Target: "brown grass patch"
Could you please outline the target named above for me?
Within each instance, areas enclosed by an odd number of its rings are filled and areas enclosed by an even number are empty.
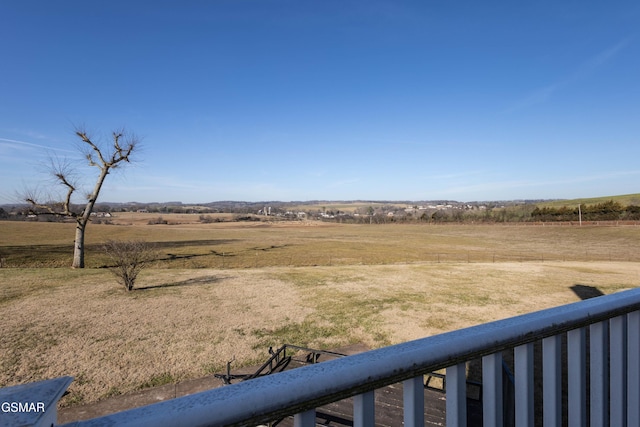
[[[147,387],[222,371],[225,363],[235,357],[234,367],[252,364],[265,358],[267,346],[288,343],[324,348],[359,342],[375,347],[401,342],[480,323],[579,300],[569,287],[577,284],[594,286],[605,294],[636,286],[640,267],[631,263],[560,263],[448,264],[288,268],[275,268],[248,270],[176,270],[158,269],[143,272],[140,278],[141,289],[127,294],[105,270],[29,269],[0,269],[2,318],[4,329],[0,346],[0,385],[5,386],[70,374],[76,378],[63,402],[67,405],[85,403]]]

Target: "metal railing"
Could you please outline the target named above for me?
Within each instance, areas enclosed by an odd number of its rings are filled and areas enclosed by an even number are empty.
[[[640,288],[489,323],[300,368],[90,420],[71,423],[66,426],[209,426],[256,425],[293,414],[296,427],[316,426],[316,407],[354,396],[354,426],[373,426],[375,422],[375,389],[399,382],[403,384],[404,426],[423,426],[425,417],[424,396],[424,374],[446,367],[446,420],[448,426],[466,426],[466,362],[482,357],[483,397],[483,422],[485,426],[503,426],[502,351],[514,348],[515,416],[516,426],[534,426],[534,419],[534,342],[542,341],[543,406],[535,411],[542,412],[545,426],[558,426],[563,424],[562,369],[567,366],[567,420],[569,427],[586,425],[597,426],[640,426]],[[562,338],[566,332],[568,363],[562,363]],[[589,329],[589,344],[585,338]]]
[[[285,344],[274,351],[271,346],[268,351],[270,355],[267,361],[262,364],[255,372],[248,374],[231,374],[231,364],[236,358],[226,363],[226,374],[214,374],[215,377],[221,379],[225,385],[230,385],[234,380],[245,381],[272,374],[283,370],[293,358],[292,354],[287,355],[287,350],[293,350],[293,352],[302,351],[307,353],[306,359],[300,362],[308,364],[318,363],[317,362],[321,354],[332,357],[345,357],[345,354],[330,351],[315,349],[289,344]]]

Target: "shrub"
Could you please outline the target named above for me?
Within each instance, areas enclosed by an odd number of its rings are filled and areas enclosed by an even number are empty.
[[[156,225],[160,224],[164,225],[168,224],[168,221],[163,219],[162,216],[158,216],[160,217],[154,219],[150,219],[148,222],[148,225]]]
[[[109,240],[103,246],[104,251],[114,264],[109,269],[118,279],[121,284],[124,285],[127,291],[133,290],[137,278],[140,271],[148,265],[148,263],[155,259],[155,253],[152,247],[149,243],[142,241],[129,241]]]
[[[200,222],[205,223],[212,223],[223,222],[218,218],[214,218],[213,216],[209,215],[200,215],[199,220]]]

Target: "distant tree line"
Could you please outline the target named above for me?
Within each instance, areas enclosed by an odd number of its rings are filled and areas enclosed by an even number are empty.
[[[624,206],[618,202],[612,200],[606,202],[590,205],[571,207],[564,206],[559,208],[549,207],[535,208],[530,215],[533,221],[576,221],[581,214],[582,220],[591,221],[631,220],[640,220],[640,206],[632,205]]]
[[[618,202],[610,201],[589,205],[553,207],[540,207],[532,203],[506,204],[487,203],[480,208],[466,209],[460,206],[444,209],[408,209],[390,204],[357,208],[354,212],[323,207],[316,210],[306,210],[304,217],[300,217],[296,209],[294,213],[286,203],[273,203],[270,216],[258,215],[256,207],[263,207],[265,203],[224,202],[226,209],[219,206],[201,207],[196,210],[187,206],[162,206],[138,204],[132,205],[97,205],[97,210],[104,212],[136,211],[142,207],[149,213],[199,213],[199,222],[206,223],[233,221],[298,221],[303,218],[327,222],[361,224],[384,224],[421,223],[425,224],[458,223],[511,223],[534,222],[578,222],[581,215],[583,221],[640,221],[640,206],[634,205],[625,206]],[[33,217],[27,207],[15,208],[9,210],[0,208],[0,220],[4,219],[42,221],[63,221],[66,219],[53,216]],[[237,214],[231,219],[216,217],[209,214],[220,212]],[[167,220],[160,216],[149,220],[149,224],[167,224]],[[92,218],[95,223],[111,221]]]
[[[538,207],[532,204],[526,204],[507,206],[490,206],[482,210],[466,210],[458,209],[428,210],[411,213],[407,213],[399,209],[395,209],[393,216],[383,211],[370,212],[356,216],[346,215],[320,218],[325,221],[348,223],[388,224],[397,223],[493,223],[550,222],[578,222],[581,215],[582,221],[640,221],[640,206],[632,205],[625,206],[616,201],[608,201],[602,203],[569,207]]]

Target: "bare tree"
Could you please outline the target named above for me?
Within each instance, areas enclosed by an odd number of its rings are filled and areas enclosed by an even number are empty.
[[[142,269],[155,259],[155,252],[150,244],[146,242],[137,240],[129,241],[109,240],[103,246],[103,250],[109,257],[113,263],[109,270],[119,279],[120,283],[124,285],[127,291],[133,290],[138,275]]]
[[[42,202],[36,198],[35,194],[27,194],[25,199],[31,206],[34,213],[54,215],[75,218],[76,226],[73,263],[72,268],[84,268],[84,247],[85,230],[105,179],[112,169],[119,167],[123,162],[129,163],[131,154],[139,147],[139,139],[134,135],[121,130],[112,133],[112,146],[105,150],[94,143],[85,130],[77,129],[75,133],[82,141],[81,147],[89,166],[98,168],[99,172],[93,191],[87,194],[87,201],[83,208],[77,212],[72,206],[72,197],[77,189],[74,173],[68,162],[52,161],[50,172],[56,182],[66,190],[66,195],[63,200]]]

